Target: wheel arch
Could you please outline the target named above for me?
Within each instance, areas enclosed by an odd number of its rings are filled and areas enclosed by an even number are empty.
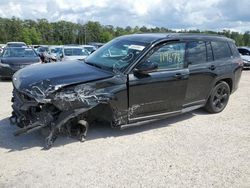
[[[223,81],[227,83],[228,84],[230,89],[230,93],[232,93],[233,87],[233,82],[232,78],[224,78],[217,80],[215,84],[214,83],[214,87],[219,84],[219,83]]]

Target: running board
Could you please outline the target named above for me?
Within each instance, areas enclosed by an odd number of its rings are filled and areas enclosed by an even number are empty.
[[[121,130],[126,129],[131,127],[135,127],[143,125],[147,123],[153,122],[159,120],[157,119],[150,119],[152,120],[147,120],[133,123],[122,125],[120,127]]]
[[[184,113],[186,113],[200,108],[204,106],[204,104],[200,104],[202,105],[197,105],[189,107],[184,108],[181,112]]]

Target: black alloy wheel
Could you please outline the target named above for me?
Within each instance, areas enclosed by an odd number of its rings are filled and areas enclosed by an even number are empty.
[[[229,99],[230,93],[230,89],[227,83],[223,81],[219,83],[218,83],[214,88],[209,98],[205,107],[206,110],[211,113],[218,113],[222,111],[223,111],[227,104]]]

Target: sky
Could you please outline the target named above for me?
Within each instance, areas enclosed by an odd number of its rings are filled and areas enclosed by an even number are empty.
[[[104,25],[110,25],[124,27],[129,26],[133,27],[137,26],[156,27],[162,27],[179,30],[184,29],[195,29],[221,31],[224,29],[228,29],[241,32],[250,31],[250,0],[42,0],[0,0],[0,17],[5,17],[10,18],[14,16],[23,19],[36,19],[45,18],[51,22],[63,20],[81,23],[85,23],[88,21],[97,21]]]

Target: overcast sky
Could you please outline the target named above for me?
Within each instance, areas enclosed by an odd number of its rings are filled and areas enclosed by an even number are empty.
[[[7,17],[9,18],[13,16],[25,19],[30,19],[45,18],[52,22],[60,20],[64,20],[84,23],[89,20],[94,21],[98,21],[104,25],[111,25],[124,27],[129,26],[135,27],[133,26],[164,27],[172,29],[197,29],[206,30],[204,29],[219,31],[225,29],[229,29],[242,32],[250,30],[250,0],[167,0],[41,0],[0,0],[0,17]]]

